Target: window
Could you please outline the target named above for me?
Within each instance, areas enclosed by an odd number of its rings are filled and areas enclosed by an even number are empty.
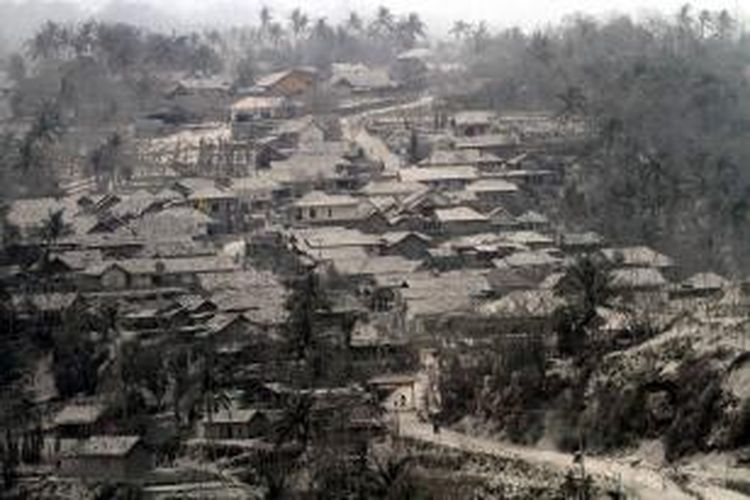
[[[311,219],[315,219],[317,216],[316,209],[314,208],[310,208],[309,211],[309,218]]]
[[[333,214],[332,213],[332,209],[330,208],[327,209],[328,214],[328,218],[332,218]]]

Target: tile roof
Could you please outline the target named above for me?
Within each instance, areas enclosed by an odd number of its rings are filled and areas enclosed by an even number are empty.
[[[464,180],[468,181],[477,179],[478,175],[476,169],[470,166],[457,166],[455,167],[420,167],[404,168],[399,171],[399,175],[402,181],[409,182],[430,182],[459,180]]]
[[[502,259],[495,260],[497,268],[498,267],[508,266],[513,267],[553,266],[562,264],[562,259],[555,257],[544,251],[523,251],[519,252],[516,252]]]
[[[466,190],[472,192],[502,192],[511,193],[518,192],[519,188],[516,184],[500,179],[479,179],[466,186]]]
[[[401,289],[401,293],[407,303],[407,311],[410,316],[427,315],[437,315],[462,310],[467,310],[474,307],[479,297],[483,295],[489,288],[485,272],[477,271],[460,270],[436,274],[429,272],[415,272],[408,276],[406,280],[408,286]]]
[[[237,266],[231,258],[220,256],[193,257],[162,259],[148,258],[113,260],[104,261],[86,269],[86,275],[99,276],[112,267],[118,267],[131,274],[156,274],[158,270],[158,265],[163,264],[163,274],[196,273],[205,273],[228,272],[236,270]]]
[[[53,422],[56,425],[73,425],[92,424],[98,421],[106,411],[106,405],[99,403],[84,404],[78,403],[74,403],[65,406],[60,412],[55,415]]]
[[[565,301],[551,290],[518,290],[510,293],[498,300],[485,304],[478,309],[481,315],[509,318],[547,318],[551,316],[559,306],[564,305]]]
[[[299,207],[315,207],[338,206],[345,206],[358,205],[361,200],[348,195],[330,194],[320,191],[311,191],[293,203],[294,206]]]
[[[372,196],[403,196],[418,192],[424,192],[427,188],[424,184],[417,182],[390,180],[384,181],[371,181],[361,189],[362,193]]]
[[[502,159],[491,153],[474,150],[436,150],[428,157],[419,162],[420,165],[429,166],[446,165],[450,166],[467,165],[478,165],[484,163],[501,163]]]
[[[103,435],[101,436],[93,436],[83,441],[71,451],[74,456],[85,457],[123,457],[129,454],[142,439],[138,436],[123,436]]]
[[[640,267],[654,267],[659,268],[670,267],[674,264],[671,258],[652,249],[646,246],[634,246],[632,247],[624,247],[603,249],[602,252],[606,258],[616,265],[622,265]]]
[[[650,267],[641,268],[637,267],[631,268],[624,268],[611,271],[612,281],[612,287],[616,289],[625,289],[654,288],[658,288],[667,284],[667,280],[663,276],[656,268]]]
[[[469,207],[465,207],[459,207],[440,209],[436,209],[435,212],[436,219],[441,222],[473,222],[477,221],[482,222],[488,222],[489,220],[486,216]]]
[[[725,278],[715,273],[709,272],[705,273],[698,273],[683,281],[680,286],[684,288],[696,290],[715,290],[723,288],[731,284],[731,282]]]

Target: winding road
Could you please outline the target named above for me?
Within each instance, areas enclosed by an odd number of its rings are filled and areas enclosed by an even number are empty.
[[[675,482],[668,471],[615,459],[596,457],[585,457],[586,472],[599,479],[606,479],[615,484],[619,482],[629,499],[652,500],[746,500],[750,497],[723,488],[708,479],[690,475],[688,484],[683,486]],[[514,445],[489,439],[471,436],[443,428],[438,435],[434,433],[431,425],[421,422],[415,417],[403,416],[398,430],[400,435],[426,443],[462,451],[468,453],[477,453],[518,460],[534,465],[551,467],[565,473],[572,467],[572,455],[561,452]]]

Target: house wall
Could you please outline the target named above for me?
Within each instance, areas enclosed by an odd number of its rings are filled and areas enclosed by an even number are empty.
[[[347,221],[356,219],[358,215],[358,205],[348,205],[344,206],[338,205],[336,206],[301,207],[294,209],[294,218],[298,221],[317,223],[331,221]]]
[[[146,450],[139,446],[126,456],[118,457],[87,456],[83,457],[75,456],[63,457],[60,461],[60,472],[64,475],[81,477],[86,479],[97,480],[105,479],[109,481],[127,481],[136,480],[140,478],[153,467],[153,458]]]
[[[268,429],[268,423],[266,419],[261,417],[255,417],[250,422],[216,423],[210,423],[204,422],[204,434],[207,439],[253,439],[264,435]]]
[[[388,411],[393,412],[412,412],[417,410],[418,403],[417,392],[414,384],[410,384],[406,385],[400,385],[392,387],[393,392],[387,397],[383,404],[384,408]]]
[[[103,273],[100,279],[101,286],[106,289],[124,289],[128,287],[129,283],[129,275],[123,270],[115,267],[109,269]]]

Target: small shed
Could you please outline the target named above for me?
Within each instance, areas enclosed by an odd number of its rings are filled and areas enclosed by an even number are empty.
[[[62,456],[59,463],[60,471],[63,475],[73,476],[100,481],[104,479],[111,482],[118,482],[139,481],[153,466],[153,457],[151,453],[146,447],[139,436],[91,436]]]
[[[248,409],[229,408],[223,409],[212,415],[204,417],[202,423],[204,437],[208,439],[219,439],[223,440],[232,439],[251,439],[261,437],[269,431],[271,425],[269,419],[262,411],[255,409]]]

